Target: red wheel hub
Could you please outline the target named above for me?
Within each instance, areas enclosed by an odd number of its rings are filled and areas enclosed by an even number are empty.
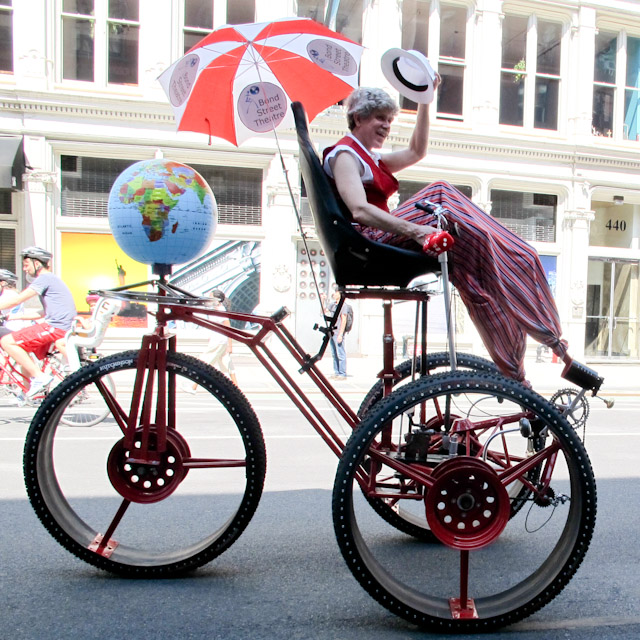
[[[183,464],[184,459],[191,456],[188,444],[181,435],[174,430],[167,430],[166,449],[160,456],[157,462],[150,463],[132,462],[130,458],[135,457],[135,450],[141,447],[142,432],[140,428],[135,435],[133,451],[126,447],[123,438],[114,445],[110,453],[107,463],[108,476],[113,486],[124,498],[136,503],[152,503],[160,501],[172,494],[185,477],[188,471]],[[149,435],[149,451],[155,451],[157,439],[153,426]]]
[[[478,459],[464,456],[458,456],[445,461],[434,470],[433,476],[435,483],[428,491],[425,500],[426,517],[432,532],[443,544],[459,550],[470,550],[482,548],[495,540],[503,531],[509,519],[510,513],[510,500],[495,471],[486,463]]]

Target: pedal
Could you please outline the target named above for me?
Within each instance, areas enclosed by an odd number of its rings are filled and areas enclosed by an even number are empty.
[[[568,381],[584,389],[591,390],[595,396],[604,382],[604,378],[598,375],[596,371],[579,362],[571,359],[566,365],[560,376],[564,378]]]

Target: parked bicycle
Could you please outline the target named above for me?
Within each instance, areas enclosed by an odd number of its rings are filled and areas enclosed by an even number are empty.
[[[177,336],[166,330],[169,322],[180,321],[218,332],[247,346],[339,459],[333,495],[333,521],[339,547],[356,580],[382,605],[415,624],[445,631],[480,631],[510,624],[532,614],[558,595],[577,571],[591,541],[596,515],[596,481],[583,443],[558,407],[518,382],[499,375],[490,362],[454,351],[451,328],[447,354],[427,354],[426,315],[429,293],[406,287],[411,278],[428,270],[441,272],[446,285],[446,252],[436,261],[421,254],[371,242],[354,231],[333,199],[299,110],[296,114],[304,180],[319,234],[341,291],[341,300],[323,328],[323,343],[316,355],[308,354],[286,327],[287,308],[266,316],[210,309],[206,301],[169,284],[164,277],[102,294],[120,299],[154,305],[155,330],[143,338],[141,349],[106,357],[72,374],[47,397],[33,419],[25,445],[24,468],[28,497],[45,528],[71,553],[96,567],[122,575],[149,578],[177,575],[206,564],[230,547],[244,531],[259,504],[266,471],[265,445],[258,417],[243,392],[220,372],[177,350]],[[383,304],[383,368],[357,413],[318,368],[346,299],[378,299]],[[90,430],[72,442],[60,426],[67,407],[84,391],[99,393],[111,413],[98,434]],[[394,299],[416,304],[416,336],[421,352],[411,361],[394,367],[392,310]],[[327,400],[351,434],[347,442],[293,375],[305,375]],[[603,382],[595,372],[567,358],[564,377],[595,395]],[[194,397],[179,390],[195,383],[200,392]],[[184,519],[187,509],[197,509],[198,519]],[[111,392],[106,378],[113,378],[119,397]],[[255,332],[237,328],[248,323],[258,327]],[[284,355],[275,352],[272,338],[277,339]],[[411,378],[393,389],[400,378]]]

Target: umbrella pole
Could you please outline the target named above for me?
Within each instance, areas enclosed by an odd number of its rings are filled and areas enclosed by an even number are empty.
[[[307,242],[307,236],[303,228],[301,217],[294,193],[293,192],[289,177],[289,171],[284,162],[283,156],[279,142],[277,133],[274,127],[273,131],[279,156],[287,187],[290,195],[296,218],[299,230],[303,244],[308,256],[309,254],[309,248]],[[329,327],[329,321],[325,318],[325,314],[320,294],[320,290],[315,270],[310,269],[318,301],[321,308],[321,315],[325,320],[325,326]]]

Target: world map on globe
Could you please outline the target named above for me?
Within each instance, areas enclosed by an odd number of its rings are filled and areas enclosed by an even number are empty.
[[[199,256],[208,246],[215,232],[217,221],[217,207],[214,195],[204,178],[190,166],[164,159],[138,161],[123,171],[113,184],[108,201],[109,224],[113,235],[120,248],[132,258],[142,263],[167,265],[182,264]]]

